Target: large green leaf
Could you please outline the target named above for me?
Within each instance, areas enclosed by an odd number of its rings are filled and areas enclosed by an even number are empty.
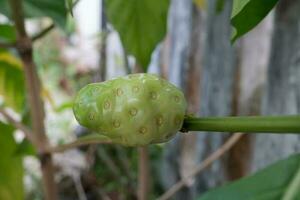
[[[197,200],[280,200],[300,200],[300,155],[298,154],[289,157],[289,158],[280,161],[262,170],[251,176],[244,178],[232,183],[216,189],[211,190]]]
[[[33,156],[37,155],[37,153],[35,148],[31,142],[27,139],[26,138],[21,141],[23,142],[18,143],[16,150],[14,155],[19,156]]]
[[[149,63],[151,55],[157,44],[162,40],[165,35],[166,31],[167,14],[169,5],[169,0],[105,0],[108,19],[119,33],[123,44],[126,50],[136,58],[138,63],[142,66],[145,72]]]
[[[14,26],[7,24],[0,24],[0,41],[9,42],[15,42],[16,40],[16,34]]]
[[[52,18],[53,21],[58,25],[64,28],[66,24],[67,15],[67,11],[66,4],[64,0],[24,0],[24,9],[26,17],[44,17],[46,16]],[[10,8],[8,2],[8,0],[0,0],[0,13],[5,14],[5,15],[10,17]]]
[[[233,6],[231,18],[231,23],[234,28],[234,31],[232,37],[232,41],[234,41],[255,27],[258,23],[262,21],[267,14],[271,11],[278,1],[279,0],[234,0],[233,2]]]
[[[1,122],[0,123],[0,150],[1,154],[0,161],[0,200],[24,200],[23,179],[23,175],[22,156],[16,156],[15,153],[17,145],[14,139],[12,134],[14,129],[10,126]]]
[[[15,111],[19,111],[23,108],[25,97],[25,89],[24,76],[21,63],[18,59],[11,54],[5,51],[1,52],[0,53],[0,97],[2,97],[4,101],[5,105],[12,107]]]

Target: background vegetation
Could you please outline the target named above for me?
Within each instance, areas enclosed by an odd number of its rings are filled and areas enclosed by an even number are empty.
[[[0,199],[6,200],[33,199],[81,199],[197,199],[201,200],[273,199],[295,200],[300,199],[300,177],[299,136],[295,134],[263,134],[251,135],[240,133],[213,134],[208,132],[180,134],[169,143],[139,148],[129,148],[105,143],[101,137],[78,125],[72,113],[72,101],[78,90],[88,83],[104,81],[113,77],[138,72],[147,72],[159,74],[183,90],[189,103],[188,113],[204,116],[273,115],[299,114],[300,104],[300,0],[147,0],[108,0],[104,1],[72,0],[0,0],[0,189]]]

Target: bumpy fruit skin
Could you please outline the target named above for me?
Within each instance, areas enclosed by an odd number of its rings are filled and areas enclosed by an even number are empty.
[[[80,124],[92,130],[100,133],[110,138],[113,142],[128,146],[141,146],[156,143],[166,142],[175,135],[182,125],[186,108],[186,101],[182,92],[172,84],[163,79],[151,74],[134,74],[99,83],[90,84],[81,89],[76,97],[73,109],[75,117]]]

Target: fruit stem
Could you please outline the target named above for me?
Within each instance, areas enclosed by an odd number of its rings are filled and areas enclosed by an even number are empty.
[[[185,117],[182,129],[183,132],[190,131],[203,131],[226,132],[243,132],[250,133],[248,132],[263,133],[300,133],[300,115],[289,115],[285,116],[265,116],[231,117],[204,117],[198,118],[190,116]]]

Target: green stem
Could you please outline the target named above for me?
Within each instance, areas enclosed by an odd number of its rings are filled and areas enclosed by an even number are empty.
[[[260,116],[238,117],[205,117],[199,118],[187,116],[184,121],[183,128],[182,126],[182,131],[203,131],[226,132],[239,132],[272,133],[300,133],[300,115],[291,115],[287,116]]]

